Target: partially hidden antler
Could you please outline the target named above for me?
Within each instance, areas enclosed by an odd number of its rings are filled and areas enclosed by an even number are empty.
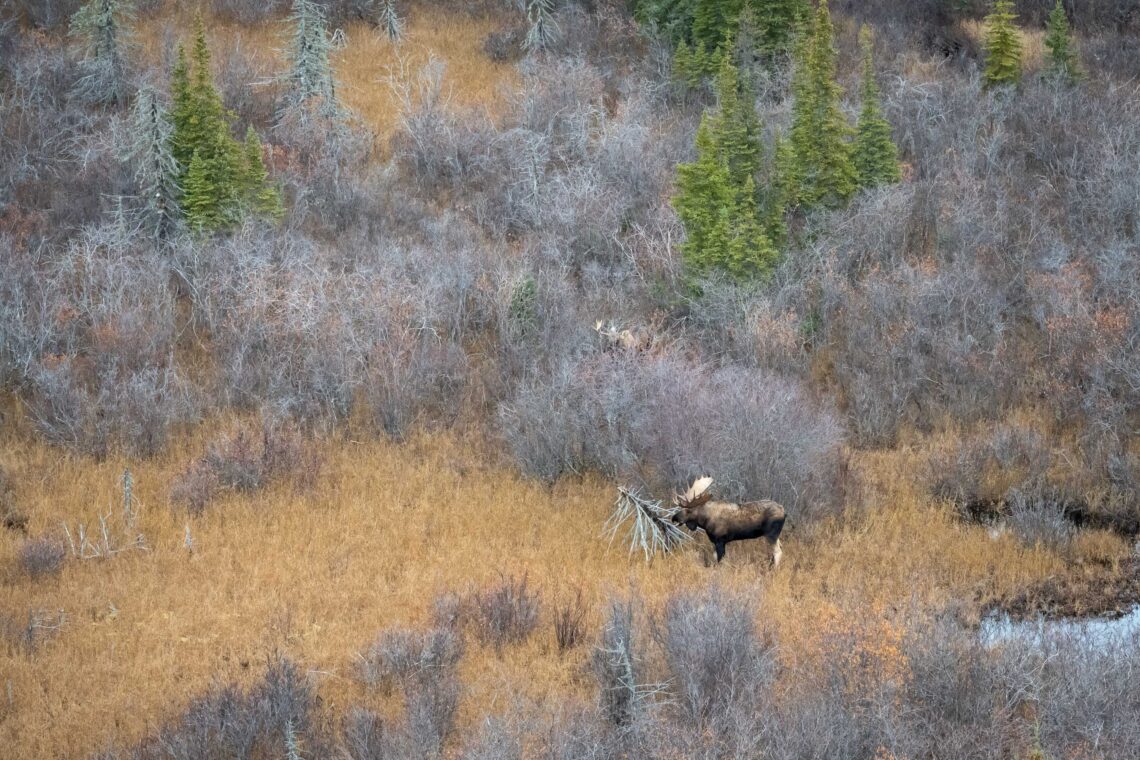
[[[675,494],[673,498],[674,505],[679,508],[695,508],[709,501],[712,495],[710,489],[713,482],[712,478],[708,476],[704,476],[695,480],[686,492],[682,495]]]

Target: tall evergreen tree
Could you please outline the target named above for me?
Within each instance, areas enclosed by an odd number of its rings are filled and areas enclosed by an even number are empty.
[[[192,229],[199,232],[221,228],[228,223],[229,215],[225,213],[221,201],[221,197],[214,179],[210,162],[203,158],[199,151],[195,151],[192,157],[183,182],[183,208],[187,224]]]
[[[1016,85],[1020,80],[1022,69],[1022,42],[1016,23],[1016,15],[1013,8],[1012,0],[995,0],[990,13],[985,19],[986,30],[985,39],[985,48],[986,56],[983,80],[987,88],[1006,85]]]
[[[757,135],[750,135],[753,123],[758,131],[754,111],[750,118],[743,117],[735,78],[723,72],[719,84],[725,89],[717,112],[704,114],[696,138],[697,159],[694,163],[678,165],[677,193],[672,201],[686,230],[686,240],[682,247],[682,256],[689,271],[699,275],[716,268],[740,279],[760,275],[771,270],[779,255],[771,242],[758,203],[755,176],[761,153]],[[754,99],[748,101],[750,109],[754,107]]]
[[[525,49],[529,52],[534,52],[546,49],[557,39],[559,32],[558,27],[553,17],[554,9],[554,0],[525,0],[527,18],[529,26],[524,42]]]
[[[227,115],[220,96],[213,83],[210,67],[210,53],[203,20],[200,14],[196,18],[195,38],[189,75],[183,73],[184,56],[180,53],[172,85],[175,97],[174,126],[172,145],[174,154],[183,166],[183,183],[187,181],[194,154],[198,155],[207,180],[198,190],[214,194],[207,205],[211,213],[198,213],[196,218],[202,227],[225,226],[237,221],[239,196],[236,180],[240,167],[240,150],[230,131]],[[184,184],[184,209],[189,220],[191,215],[186,205],[190,202],[189,188]]]
[[[687,265],[699,271],[705,269],[718,254],[714,252],[727,250],[729,235],[728,213],[735,207],[736,195],[731,183],[729,169],[722,160],[714,135],[714,117],[707,113],[702,118],[696,137],[696,162],[677,165],[677,193],[672,201],[686,230],[686,240],[682,247],[682,255]]]
[[[753,10],[757,25],[760,31],[759,46],[760,51],[769,57],[790,52],[796,31],[811,18],[811,7],[808,0],[750,0],[749,4]]]
[[[323,6],[312,0],[294,0],[291,13],[288,20],[293,26],[293,36],[289,54],[290,68],[285,78],[288,86],[287,102],[290,107],[303,106],[315,108],[321,116],[334,117],[340,115],[336,99],[336,86],[330,61],[331,44]]]
[[[404,22],[397,12],[395,0],[383,0],[383,5],[381,9],[380,21],[387,34],[389,39],[393,41],[398,41],[402,38],[404,29]]]
[[[1057,1],[1048,18],[1045,40],[1049,60],[1048,71],[1050,75],[1068,82],[1078,81],[1081,77],[1081,72],[1069,22],[1061,0]]]
[[[718,110],[712,121],[715,141],[722,157],[730,172],[730,180],[735,188],[742,188],[747,180],[756,177],[762,165],[763,155],[761,140],[761,124],[755,108],[756,97],[748,76],[737,68],[730,55],[723,55],[718,74],[717,83]]]
[[[786,244],[788,235],[787,222],[788,211],[798,193],[796,161],[794,149],[790,140],[778,133],[775,138],[767,192],[762,199],[761,213],[764,219],[766,232],[771,243],[778,249],[783,249]]]
[[[171,90],[172,108],[171,117],[173,128],[171,139],[171,151],[179,166],[179,176],[185,173],[193,154],[195,140],[191,133],[195,116],[195,106],[191,92],[189,74],[189,67],[184,46],[179,45],[175,64],[171,74]]]
[[[634,16],[642,25],[653,28],[674,43],[691,43],[696,0],[635,0]]]
[[[833,31],[827,0],[821,0],[810,31],[798,44],[796,71],[793,81],[794,104],[791,139],[796,161],[797,201],[806,206],[826,205],[835,206],[847,201],[857,187],[857,174],[853,159],[852,130],[840,108],[842,91],[836,79],[836,64],[837,52],[834,46]]]
[[[854,160],[858,175],[858,182],[861,187],[871,187],[898,182],[902,177],[897,155],[897,148],[892,140],[890,123],[882,116],[879,88],[875,79],[873,60],[873,43],[870,28],[864,25],[860,31],[860,40],[863,56],[863,67],[861,93],[861,109],[857,125]]]
[[[88,0],[71,18],[69,34],[79,42],[82,59],[81,64],[82,74],[76,86],[80,96],[92,102],[114,105],[125,103],[127,96],[127,69],[126,48],[130,42],[129,25],[134,16],[128,0]]]
[[[739,15],[744,4],[743,0],[694,0],[691,40],[694,44],[704,44],[706,50],[711,51],[720,50],[726,38],[734,38]]]
[[[756,189],[753,178],[748,177],[733,209],[728,243],[723,261],[713,256],[708,263],[725,271],[739,280],[765,276],[773,270],[779,258],[779,253],[773,245],[766,230],[758,217],[755,203]]]
[[[269,182],[269,176],[264,164],[262,144],[255,130],[250,126],[247,130],[243,146],[243,158],[238,179],[238,186],[245,207],[256,216],[269,220],[279,220],[284,213],[280,192]]]
[[[184,49],[180,49],[172,75],[173,127],[170,138],[171,154],[180,166],[179,182],[182,192],[182,208],[189,227],[199,230],[223,229],[234,224],[248,211],[272,218],[279,214],[280,197],[269,184],[261,154],[260,143],[253,134],[254,145],[247,142],[245,149],[233,138],[229,116],[213,83],[209,67],[210,55],[203,20],[198,15],[192,61],[188,63]]]
[[[208,163],[228,159],[235,164],[236,146],[229,134],[225,109],[218,93],[213,84],[210,68],[210,53],[203,20],[200,14],[196,17],[192,64],[188,65],[184,49],[180,47],[172,76],[173,120],[172,153],[186,173],[195,150],[200,152],[202,159]]]
[[[134,104],[132,124],[133,141],[124,158],[135,168],[135,179],[145,225],[159,237],[165,236],[174,228],[179,215],[179,182],[180,167],[171,150],[171,136],[173,131],[167,112],[154,90],[148,87],[139,91]]]

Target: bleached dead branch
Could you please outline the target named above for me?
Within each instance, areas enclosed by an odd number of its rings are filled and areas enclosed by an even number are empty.
[[[630,555],[640,549],[648,563],[658,552],[669,555],[678,545],[691,540],[691,536],[669,520],[675,510],[665,506],[659,501],[646,499],[635,490],[621,487],[612,515],[606,522],[605,529],[612,543],[621,527],[630,522],[628,537]]]

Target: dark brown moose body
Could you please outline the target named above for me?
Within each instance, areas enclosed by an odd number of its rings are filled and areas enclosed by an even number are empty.
[[[763,500],[738,504],[711,500],[708,489],[712,482],[711,478],[701,478],[694,482],[686,494],[673,499],[678,510],[672,516],[673,523],[686,525],[690,530],[702,528],[715,548],[718,563],[722,560],[728,543],[733,541],[764,538],[770,547],[772,567],[778,566],[782,554],[779,539],[786,518],[785,509],[774,501]]]

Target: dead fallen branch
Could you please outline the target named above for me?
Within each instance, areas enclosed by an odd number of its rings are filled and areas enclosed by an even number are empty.
[[[684,542],[690,541],[691,537],[669,519],[675,511],[673,507],[664,507],[660,501],[645,499],[635,489],[618,488],[619,493],[613,513],[607,521],[604,530],[609,534],[611,544],[623,526],[629,523],[628,536],[630,555],[640,550],[648,563],[659,552],[667,555]]]

